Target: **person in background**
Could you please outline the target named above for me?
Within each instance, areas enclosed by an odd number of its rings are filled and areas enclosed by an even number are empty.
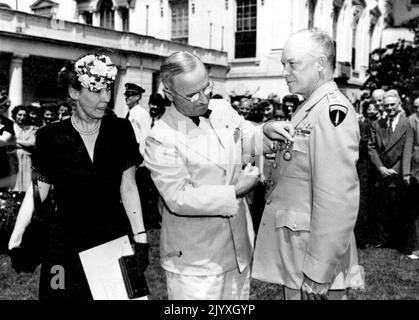
[[[8,110],[10,106],[10,101],[6,92],[2,90],[0,93],[0,192],[8,191],[15,183],[14,181],[16,172],[15,164],[16,160],[9,151],[10,147],[14,145],[14,138],[15,134],[13,128],[13,121],[7,118]]]
[[[250,113],[252,109],[252,103],[250,99],[244,98],[240,101],[239,110],[239,114],[243,116],[246,120],[248,118]]]
[[[404,244],[403,253],[408,254],[410,258],[419,258],[419,203],[417,196],[419,193],[419,97],[413,101],[413,112],[409,119],[409,123],[413,130],[413,151],[411,161],[411,180],[406,197],[405,226],[405,232],[407,235],[406,243]]]
[[[151,127],[151,119],[149,113],[140,104],[140,100],[142,99],[142,95],[145,91],[142,87],[136,84],[132,83],[126,83],[125,86],[126,89],[124,94],[127,106],[129,110],[126,117],[131,123],[135,133],[140,152],[143,157],[144,153],[144,148],[145,140]]]
[[[17,160],[17,168],[16,183],[12,191],[26,192],[31,184],[32,174],[32,154],[35,143],[35,135],[37,128],[31,125],[28,125],[28,121],[27,108],[23,104],[12,109],[12,117],[15,122],[13,126],[15,134],[16,140],[15,144]]]
[[[374,104],[368,100],[363,101],[360,109],[363,111],[363,116],[358,119],[360,131],[359,159],[357,163],[357,168],[360,184],[360,204],[358,216],[354,231],[356,237],[356,241],[359,248],[364,248],[371,245],[375,242],[374,237],[375,224],[374,217],[376,208],[372,204],[377,196],[374,186],[374,182],[376,179],[368,151],[368,144],[370,136],[370,127],[372,123],[378,119],[379,114]]]
[[[294,113],[298,107],[299,105],[299,99],[297,95],[286,95],[283,99],[283,105],[282,107],[286,115],[287,120],[291,120],[291,118]]]
[[[275,108],[279,108],[281,105],[281,99],[278,94],[274,93],[273,93],[269,94],[269,95],[267,99],[268,100],[273,104]]]
[[[170,106],[170,101],[164,98],[158,93],[153,93],[155,94],[150,95],[149,102],[148,104],[150,109],[149,109],[151,120],[152,118],[151,128],[154,127],[155,121],[161,118],[161,116],[165,113],[166,109],[166,107]]]
[[[370,128],[370,137],[368,145],[369,154],[375,170],[374,170],[378,176],[377,182],[376,225],[376,246],[388,247],[401,250],[405,236],[403,233],[403,201],[406,190],[406,185],[410,184],[411,170],[411,159],[413,147],[413,131],[407,118],[401,114],[402,108],[400,96],[397,90],[388,90],[383,97],[383,104],[387,117],[381,117],[373,123]]]
[[[26,107],[27,113],[27,121],[28,125],[33,126],[38,128],[42,127],[42,120],[40,114],[40,107],[34,106],[35,105],[30,105]]]
[[[41,115],[42,123],[43,121],[43,126],[47,125],[57,120],[58,118],[57,112],[58,108],[57,104],[53,103],[44,103],[46,104],[42,104],[40,111]]]
[[[57,105],[59,105],[58,110],[58,120],[61,121],[62,121],[71,117],[73,111],[72,110],[72,106],[66,102],[62,102]]]
[[[279,106],[274,109],[273,119],[277,121],[283,121],[287,120],[285,112],[282,110],[282,106]]]
[[[386,118],[387,114],[384,107],[383,103],[385,91],[382,89],[376,89],[372,92],[371,99],[372,103],[374,104],[379,113],[379,118]]]
[[[262,122],[266,122],[272,119],[273,117],[274,109],[274,105],[268,100],[262,100],[260,104],[259,105],[260,108],[263,113],[263,117]]]

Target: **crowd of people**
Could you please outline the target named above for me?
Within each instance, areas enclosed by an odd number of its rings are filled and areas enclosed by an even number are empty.
[[[409,117],[396,90],[375,90],[370,97],[364,95],[359,114],[333,81],[335,51],[332,39],[319,30],[304,30],[295,34],[287,41],[282,58],[285,78],[291,94],[283,97],[273,94],[264,99],[249,96],[232,96],[227,100],[213,92],[214,86],[202,61],[190,52],[176,52],[162,62],[161,71],[163,92],[150,95],[148,111],[140,103],[145,90],[138,84],[126,82],[124,95],[128,109],[125,119],[117,118],[109,108],[110,91],[118,71],[108,56],[88,53],[61,71],[70,98],[67,103],[45,104],[41,108],[17,106],[11,112],[14,122],[5,116],[10,102],[4,92],[0,98],[1,121],[0,160],[10,162],[11,149],[15,150],[17,166],[27,176],[16,179],[16,187],[29,191],[34,180],[38,182],[41,201],[53,190],[57,206],[51,221],[50,239],[41,271],[40,299],[92,299],[78,253],[126,234],[130,235],[140,272],[144,272],[148,264],[147,230],[154,226],[149,215],[157,209],[160,231],[160,262],[165,271],[169,299],[249,299],[250,277],[284,286],[285,299],[347,299],[347,288],[363,287],[354,232],[361,246],[389,246],[410,254],[417,250],[417,206],[413,197],[419,190],[417,179],[419,109]],[[33,213],[32,192],[26,192],[9,244],[9,250],[18,249]],[[65,290],[50,288],[53,265],[64,265],[67,280]]]
[[[361,195],[360,210],[356,230],[358,244],[362,247],[386,247],[393,248],[415,259],[419,257],[419,233],[418,208],[415,196],[419,190],[417,186],[418,182],[418,128],[417,123],[419,108],[419,99],[414,100],[413,105],[401,97],[397,90],[391,89],[386,90],[379,88],[363,95],[359,105],[359,121],[361,136],[359,151],[358,171],[361,185]]]
[[[31,178],[31,169],[32,165],[31,156],[35,143],[35,138],[37,130],[46,125],[56,121],[61,121],[69,118],[72,112],[72,106],[66,101],[61,101],[57,103],[36,103],[29,105],[16,105],[10,112],[10,101],[6,93],[3,89],[0,94],[2,145],[1,152],[2,162],[1,167],[2,173],[0,178],[2,179],[1,190],[6,191],[26,192],[30,184]]]

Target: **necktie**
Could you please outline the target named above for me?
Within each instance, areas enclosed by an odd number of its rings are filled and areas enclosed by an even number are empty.
[[[393,132],[393,128],[392,123],[393,123],[393,119],[389,118],[388,127],[388,132],[390,136]]]
[[[212,112],[213,111],[208,109],[205,113],[199,116],[190,116],[189,118],[194,122],[196,126],[199,126],[200,121],[199,117],[203,117],[207,119],[208,119]]]

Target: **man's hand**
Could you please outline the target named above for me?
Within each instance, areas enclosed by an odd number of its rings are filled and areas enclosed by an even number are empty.
[[[242,197],[252,190],[256,185],[258,183],[259,177],[259,171],[257,167],[254,167],[249,164],[248,164],[245,169],[241,172],[235,185],[234,185],[237,198],[238,197]]]
[[[395,170],[386,168],[386,167],[383,166],[379,168],[379,171],[382,177],[388,177],[392,175],[397,174],[397,172]]]
[[[330,287],[330,283],[322,284],[317,283],[306,277],[303,279],[301,298],[303,300],[328,300],[328,292]]]
[[[294,135],[294,129],[292,124],[288,122],[284,121],[271,121],[266,123],[263,127],[263,131],[266,136],[272,140],[285,140],[294,141],[293,137]]]

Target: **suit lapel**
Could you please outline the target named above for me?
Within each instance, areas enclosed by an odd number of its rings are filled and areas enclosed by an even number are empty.
[[[233,129],[229,127],[232,125],[228,123],[216,112],[219,111],[215,108],[209,119],[212,126],[218,138],[221,145],[224,150],[225,157],[225,161],[223,164],[226,171],[226,184],[229,184],[230,181],[234,172],[235,162],[235,149],[233,145],[234,140],[233,137]]]
[[[385,149],[388,144],[389,140],[389,135],[387,127],[387,121],[383,119],[380,119],[378,123],[377,133],[381,140],[382,144]]]
[[[406,120],[404,116],[400,116],[399,121],[396,126],[395,130],[391,136],[387,144],[386,145],[385,151],[389,150],[392,146],[398,142],[403,135],[406,130],[406,126],[407,124],[405,120]]]
[[[190,119],[178,112],[173,105],[168,109],[168,115],[171,119],[172,124],[170,125],[176,130],[176,134],[181,135],[177,140],[185,150],[187,157],[198,157],[214,163],[226,171],[226,165],[227,161],[223,158],[220,158],[220,154],[216,152],[211,152],[208,147],[207,143],[203,143],[204,140],[208,140],[203,136],[206,134],[204,130],[196,126]]]

